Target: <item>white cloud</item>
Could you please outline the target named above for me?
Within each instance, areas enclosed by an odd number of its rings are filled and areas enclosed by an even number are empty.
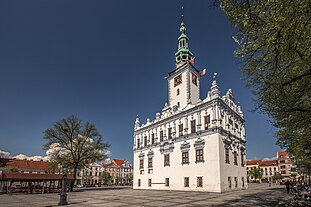
[[[42,161],[40,160],[47,161],[49,160],[49,157],[47,156],[28,156],[23,154],[19,154],[13,157],[14,158],[21,160],[27,159],[27,160]]]
[[[11,156],[9,152],[4,151],[0,150],[0,158],[10,158]]]
[[[277,157],[274,157],[270,158],[263,158],[264,161],[275,160],[277,160]]]

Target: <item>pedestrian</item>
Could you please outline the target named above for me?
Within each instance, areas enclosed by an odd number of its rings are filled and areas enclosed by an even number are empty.
[[[290,185],[289,181],[285,181],[287,182],[285,183],[287,192],[289,194],[290,189]]]

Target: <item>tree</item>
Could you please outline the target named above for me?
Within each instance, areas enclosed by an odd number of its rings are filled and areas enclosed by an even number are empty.
[[[100,182],[104,182],[104,184],[108,184],[111,180],[111,176],[110,173],[106,172],[102,172],[102,173],[99,178]]]
[[[75,116],[73,115],[63,119],[55,123],[53,127],[45,130],[44,135],[44,139],[48,142],[44,145],[44,149],[48,150],[48,154],[52,162],[58,163],[62,168],[62,169],[72,173],[75,180],[77,175],[78,170],[82,169],[87,166],[91,163],[97,160],[102,160],[108,157],[108,153],[109,144],[103,142],[102,136],[100,134],[93,123],[87,122],[83,125],[81,120],[80,120]]]
[[[282,173],[276,172],[273,176],[272,178],[274,181],[282,179],[284,177],[280,174]]]
[[[255,167],[249,171],[249,174],[255,178],[255,180],[260,179],[262,178],[262,174],[260,168],[259,167],[257,168]]]
[[[125,175],[125,177],[128,183],[132,183],[133,179],[133,174],[131,173],[129,173]]]
[[[18,172],[20,171],[16,168],[11,168],[10,167],[9,172]]]
[[[311,25],[310,0],[294,0],[286,1],[282,0],[266,1],[242,0],[219,0],[221,8],[228,16],[233,26],[237,29],[237,34],[232,38],[239,45],[235,53],[242,61],[242,70],[246,84],[252,91],[256,97],[256,109],[270,116],[272,124],[279,129],[275,135],[277,139],[277,144],[288,150],[291,155],[298,159],[311,160],[310,153],[306,157],[305,150],[311,151],[311,73]]]

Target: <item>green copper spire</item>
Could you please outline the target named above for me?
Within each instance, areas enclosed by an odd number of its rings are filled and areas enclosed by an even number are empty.
[[[176,53],[175,52],[175,57],[176,65],[178,65],[187,61],[190,61],[192,57],[192,54],[189,49],[188,38],[186,35],[186,28],[184,23],[183,6],[182,9],[182,20],[180,30],[180,35],[178,38],[178,49]]]

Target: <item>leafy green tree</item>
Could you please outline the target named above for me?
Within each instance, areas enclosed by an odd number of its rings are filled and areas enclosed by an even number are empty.
[[[266,1],[244,0],[219,0],[221,8],[228,16],[233,26],[237,29],[237,33],[233,38],[238,47],[235,53],[242,61],[242,70],[246,84],[252,91],[256,97],[256,109],[270,116],[272,124],[279,129],[276,134],[277,144],[288,150],[291,155],[295,156],[295,159],[307,160],[311,159],[311,154],[305,154],[306,149],[311,151],[311,73],[311,27],[310,0],[296,0],[286,1],[282,0]]]
[[[102,160],[108,158],[108,152],[109,144],[103,142],[102,136],[100,134],[93,123],[87,122],[84,124],[75,116],[73,115],[63,119],[55,123],[53,127],[45,130],[44,135],[44,139],[48,142],[44,145],[44,149],[48,150],[47,152],[50,157],[51,161],[59,164],[63,170],[72,173],[76,180],[77,172],[87,166],[91,163],[97,160]]]
[[[255,178],[255,180],[263,178],[262,177],[262,173],[260,169],[261,168],[256,168],[256,167],[252,169],[249,171],[249,174]]]
[[[10,167],[9,172],[18,172],[20,171],[16,168],[11,168]]]
[[[126,180],[128,181],[126,182],[132,183],[133,179],[133,174],[131,173],[129,173],[125,175]]]
[[[102,172],[101,176],[99,178],[100,182],[104,182],[104,184],[108,184],[111,180],[111,175],[107,172]]]
[[[272,178],[274,181],[282,179],[284,177],[280,174],[282,173],[276,172],[273,176]]]

